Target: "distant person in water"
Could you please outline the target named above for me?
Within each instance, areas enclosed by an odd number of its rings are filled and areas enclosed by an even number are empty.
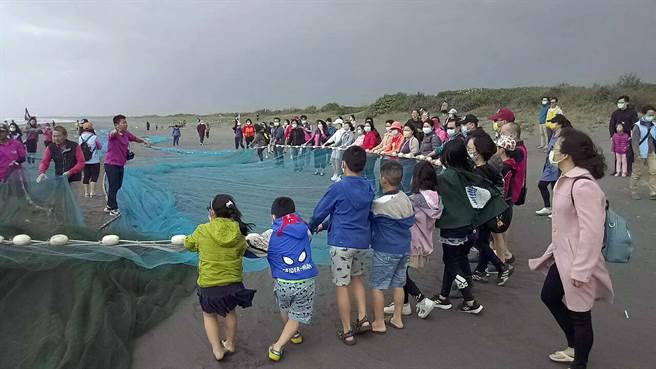
[[[173,142],[173,146],[179,146],[179,141],[181,136],[181,132],[180,127],[176,124],[175,124],[172,131]]]
[[[150,129],[150,123],[148,120],[146,123],[146,130],[149,131]]]
[[[198,117],[198,122],[196,128],[199,137],[199,141],[201,146],[204,145],[205,135],[206,137],[207,125],[199,118]]]

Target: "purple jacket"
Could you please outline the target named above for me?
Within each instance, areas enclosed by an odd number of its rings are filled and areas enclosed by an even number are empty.
[[[616,132],[612,137],[612,145],[611,152],[618,154],[626,154],[630,143],[630,136],[625,132]]]

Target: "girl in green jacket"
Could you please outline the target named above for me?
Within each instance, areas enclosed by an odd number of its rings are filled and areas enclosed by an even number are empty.
[[[247,248],[246,236],[253,225],[242,221],[240,212],[236,206],[235,201],[230,195],[218,194],[208,208],[208,223],[199,225],[193,233],[185,238],[185,246],[188,250],[199,253],[198,275],[198,294],[201,307],[203,311],[204,326],[216,360],[222,360],[226,353],[234,353],[237,318],[234,310],[238,304],[243,308],[250,307],[256,291],[245,288],[242,282],[243,258]],[[226,340],[221,340],[220,327],[219,321],[225,328],[224,336]]]

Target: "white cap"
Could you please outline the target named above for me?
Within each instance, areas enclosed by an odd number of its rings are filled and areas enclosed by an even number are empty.
[[[343,124],[343,120],[339,118],[338,118],[332,123],[337,124]]]
[[[447,112],[450,114],[456,114],[458,113],[456,109],[454,108],[451,109]]]

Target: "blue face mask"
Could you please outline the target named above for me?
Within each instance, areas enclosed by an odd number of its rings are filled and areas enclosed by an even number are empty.
[[[456,130],[454,129],[447,129],[447,134],[449,137],[453,137],[456,133]]]

